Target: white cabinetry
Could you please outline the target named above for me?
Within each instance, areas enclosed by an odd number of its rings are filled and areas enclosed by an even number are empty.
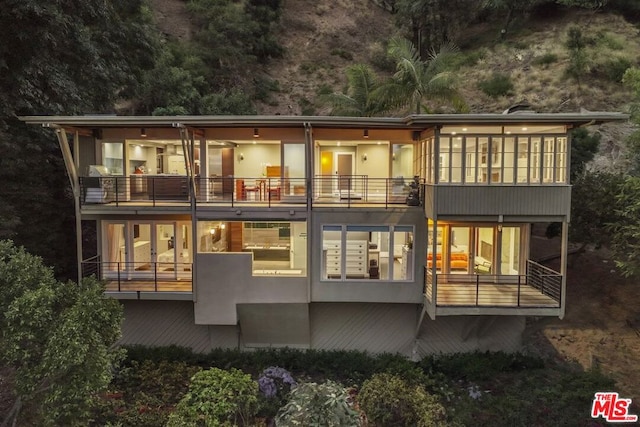
[[[401,280],[409,280],[413,279],[413,250],[408,248],[409,247],[403,244],[402,251],[402,273]]]
[[[351,240],[346,242],[345,271],[347,278],[363,278],[367,277],[368,261],[368,242],[363,240]],[[342,250],[340,241],[324,241],[324,247],[326,266],[326,274],[328,278],[341,278],[341,266]]]

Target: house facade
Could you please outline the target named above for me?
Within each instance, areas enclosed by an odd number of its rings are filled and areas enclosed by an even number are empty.
[[[627,118],[618,113],[541,114],[520,112],[509,114],[415,115],[402,118],[367,118],[284,116],[203,116],[135,117],[130,116],[22,117],[25,122],[52,128],[57,136],[75,197],[77,230],[83,221],[94,221],[97,232],[96,256],[78,260],[79,276],[94,275],[106,282],[106,294],[121,301],[125,310],[122,344],[180,345],[204,352],[217,347],[233,348],[282,347],[359,350],[400,353],[417,358],[429,353],[481,350],[518,350],[526,316],[563,316],[565,311],[567,238],[571,189],[569,181],[570,130],[575,127]],[[562,223],[561,265],[557,272],[530,259],[531,223]],[[79,230],[77,252],[83,254],[82,236]]]

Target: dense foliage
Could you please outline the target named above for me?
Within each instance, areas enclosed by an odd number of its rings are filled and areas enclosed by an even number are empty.
[[[301,383],[290,392],[289,400],[278,412],[276,419],[276,425],[284,427],[303,426],[344,427],[356,427],[360,425],[360,417],[358,412],[353,409],[353,401],[347,389],[341,385],[330,380],[320,383]]]
[[[111,379],[112,367],[122,353],[112,347],[119,337],[122,310],[118,302],[104,296],[104,287],[91,278],[78,285],[70,282],[62,283],[56,280],[51,269],[45,266],[40,259],[15,246],[9,241],[0,241],[0,338],[0,358],[3,367],[3,389],[11,392],[13,406],[2,417],[6,423],[27,420],[35,425],[77,425],[88,421],[90,404],[96,393],[106,387]]]
[[[215,350],[207,354],[195,354],[187,349],[176,347],[156,348],[128,347],[128,359],[116,375],[108,393],[99,400],[93,414],[93,425],[151,426],[164,425],[178,403],[186,396],[192,374],[202,368],[219,367],[226,372],[225,378],[237,369],[251,375],[256,389],[264,368],[277,365],[297,380],[298,392],[286,394],[280,410],[280,421],[305,426],[325,417],[318,425],[329,425],[331,420],[342,419],[340,425],[355,425],[365,418],[372,425],[449,425],[453,426],[544,425],[583,426],[591,422],[589,409],[595,392],[613,389],[613,381],[596,371],[581,372],[570,365],[547,363],[536,357],[521,354],[491,353],[477,353],[431,356],[415,363],[399,355],[383,354],[375,355],[354,351],[328,351],[280,349],[265,349],[247,353],[234,350]],[[278,407],[262,407],[249,425],[268,425],[277,417]],[[232,394],[203,404],[205,408],[231,398]],[[217,393],[208,383],[201,395]]]
[[[189,390],[183,397],[169,417],[167,427],[206,426],[210,427],[247,425],[257,410],[257,398],[258,390],[257,383],[252,380],[250,376],[236,369],[226,370],[212,368],[207,370],[199,371],[191,378]]]
[[[445,410],[438,398],[425,390],[424,385],[418,383],[411,384],[408,380],[386,373],[374,374],[369,380],[363,383],[362,388],[358,396],[361,408],[367,415],[368,420],[375,426],[407,426],[430,427],[444,424]]]

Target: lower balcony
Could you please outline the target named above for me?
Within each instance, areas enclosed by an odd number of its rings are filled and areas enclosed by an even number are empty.
[[[431,270],[425,268],[425,309],[431,318],[444,315],[516,315],[539,316],[562,316],[562,274],[532,261],[527,262],[527,275],[495,275],[483,274],[471,275],[449,274],[433,274]]]
[[[105,282],[105,292],[109,295],[119,299],[192,300],[193,280],[191,263],[159,262],[142,263],[138,262],[101,262],[99,257],[95,257],[82,262],[83,277],[94,276]]]

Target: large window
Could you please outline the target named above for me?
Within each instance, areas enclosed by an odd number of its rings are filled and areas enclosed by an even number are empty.
[[[323,250],[322,255],[322,279],[327,280],[367,280],[404,281],[413,280],[414,261],[413,256],[413,226],[359,225],[325,225],[322,229]]]
[[[429,156],[427,181],[432,183],[437,176],[438,184],[477,183],[493,185],[514,184],[566,183],[567,137],[553,135],[545,136],[477,136],[453,134],[440,136],[438,152],[434,149]]]
[[[432,270],[434,257],[436,261],[436,272],[441,273],[461,275],[485,274],[502,275],[513,275],[524,274],[522,237],[523,231],[527,226],[522,224],[503,225],[493,224],[448,224],[438,225],[436,233],[436,257],[433,256],[433,240],[432,223],[429,223],[429,244],[427,254],[427,268]]]
[[[198,221],[198,253],[241,252],[252,253],[252,271],[254,275],[263,276],[276,275],[305,276],[307,265],[307,237],[306,222],[267,222],[263,221],[255,222],[223,221]]]

